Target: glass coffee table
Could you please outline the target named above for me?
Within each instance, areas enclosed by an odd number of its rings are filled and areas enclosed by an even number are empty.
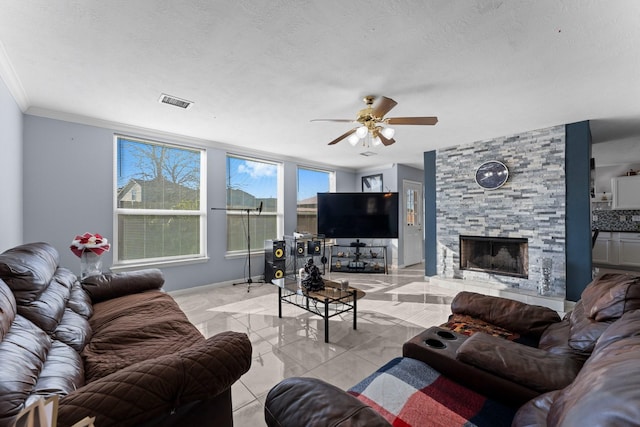
[[[343,290],[339,282],[324,279],[325,290],[308,292],[304,288],[300,289],[295,279],[284,278],[282,279],[275,279],[271,282],[278,287],[278,312],[279,318],[282,318],[282,303],[288,303],[320,316],[324,319],[325,339],[325,343],[329,343],[329,318],[351,311],[353,312],[353,329],[357,330],[357,300],[364,296],[365,292],[350,286]]]

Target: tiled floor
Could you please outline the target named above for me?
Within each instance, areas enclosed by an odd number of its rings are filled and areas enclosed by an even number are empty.
[[[352,330],[353,318],[351,312],[330,319],[330,343],[324,343],[324,326],[321,318],[295,306],[283,303],[283,318],[278,318],[277,286],[269,284],[253,284],[248,293],[246,286],[209,286],[171,293],[191,320],[207,338],[221,331],[231,330],[247,333],[253,345],[253,359],[251,369],[232,388],[235,426],[265,426],[263,411],[266,395],[270,388],[286,377],[297,376],[317,377],[344,389],[351,387],[391,359],[401,355],[402,344],[426,328],[444,322],[450,312],[450,303],[456,291],[435,287],[424,280],[424,266],[420,264],[385,274],[370,274],[327,273],[324,277],[333,280],[345,278],[354,286],[363,290],[368,294],[358,302],[357,330]]]

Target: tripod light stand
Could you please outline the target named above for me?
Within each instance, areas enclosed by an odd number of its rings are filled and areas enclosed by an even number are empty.
[[[243,284],[247,284],[247,291],[248,293],[253,282],[251,275],[251,253],[250,218],[250,211],[254,210],[258,212],[258,216],[262,211],[263,207],[263,203],[261,200],[259,207],[254,209],[244,209],[242,210],[243,214],[246,212],[247,218],[247,231],[246,235],[247,243],[247,251],[248,273],[248,277],[245,282],[241,282],[233,283],[233,286]],[[223,208],[210,208],[213,210],[223,210],[228,211],[231,209]]]

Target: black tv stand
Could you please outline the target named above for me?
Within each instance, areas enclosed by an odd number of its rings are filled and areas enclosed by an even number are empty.
[[[368,246],[358,242],[352,242],[349,246],[343,245],[332,245],[330,253],[331,257],[329,261],[331,272],[373,273],[387,273],[387,253],[386,246]]]

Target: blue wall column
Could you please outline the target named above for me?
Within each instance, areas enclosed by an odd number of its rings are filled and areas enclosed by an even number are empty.
[[[588,121],[566,124],[566,154],[565,159],[566,187],[566,300],[577,301],[580,297],[583,290],[592,281],[592,260],[589,183],[590,178],[591,138],[590,130]]]
[[[425,256],[425,276],[435,276],[437,273],[437,232],[436,225],[437,221],[436,212],[436,151],[424,152],[424,218],[425,246],[424,250]]]

